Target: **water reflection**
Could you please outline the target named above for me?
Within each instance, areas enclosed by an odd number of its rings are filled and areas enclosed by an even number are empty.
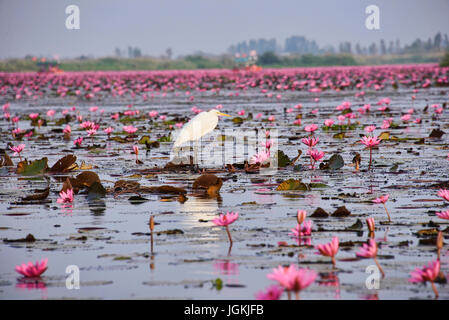
[[[225,259],[216,259],[214,265],[213,264],[214,270],[214,274],[225,276],[224,279],[226,283],[231,284],[239,284],[239,265],[235,263],[231,262],[231,260]]]
[[[40,277],[36,278],[27,278],[23,277],[18,279],[17,278],[16,289],[21,290],[38,290],[42,293],[41,297],[43,299],[47,299],[47,289],[45,281]]]

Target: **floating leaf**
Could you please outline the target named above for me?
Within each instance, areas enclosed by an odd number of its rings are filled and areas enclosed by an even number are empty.
[[[73,170],[76,166],[75,162],[77,158],[76,156],[72,155],[67,155],[57,161],[50,169],[49,171],[54,173],[58,173],[67,172]]]
[[[325,210],[320,207],[318,207],[313,213],[311,216],[312,217],[328,217],[329,215]]]
[[[49,187],[44,190],[45,191],[40,192],[30,195],[27,196],[22,198],[23,201],[29,201],[44,200],[48,197],[50,188]]]
[[[232,120],[233,123],[235,124],[239,124],[243,123],[243,119],[240,117],[234,117]]]
[[[381,140],[389,140],[390,138],[390,133],[387,131],[383,132],[377,137]]]
[[[25,176],[41,174],[47,169],[47,164],[48,160],[45,156],[43,159],[33,161],[33,162],[29,163],[25,160],[20,162],[19,163],[17,167],[17,172],[18,174],[27,175]]]
[[[5,152],[1,159],[0,160],[0,167],[5,166],[14,166],[14,165],[11,159],[6,152]]]
[[[139,204],[143,203],[147,201],[148,201],[150,200],[140,196],[132,196],[127,200],[132,204]]]
[[[202,189],[206,190],[208,194],[213,195],[213,194],[217,194],[221,188],[223,183],[221,178],[220,178],[213,174],[204,174],[197,178],[194,182],[192,188],[195,189]]]
[[[321,163],[320,165],[320,169],[323,170],[329,169],[333,170],[337,170],[343,167],[344,165],[344,161],[341,155],[339,154],[335,154],[331,156],[331,158],[325,163]]]
[[[429,136],[431,138],[441,138],[443,134],[444,134],[446,133],[438,128],[434,129],[433,129]]]
[[[101,198],[105,196],[106,194],[106,190],[100,182],[96,181],[88,188],[88,200],[93,200]]]
[[[333,214],[331,215],[334,217],[345,217],[350,215],[352,213],[344,206],[337,208]]]
[[[334,133],[333,138],[338,139],[342,139],[346,137],[345,132],[341,132],[336,134],[335,135]]]
[[[77,175],[75,179],[70,179],[71,184],[76,188],[90,187],[93,183],[98,182],[100,183],[100,180],[97,174],[88,170]]]
[[[285,155],[285,153],[281,150],[279,150],[277,151],[278,167],[284,167],[288,166],[291,162],[291,161],[287,155]]]
[[[304,191],[308,190],[308,186],[305,184],[300,181],[302,180],[289,179],[284,181],[280,184],[278,186],[276,189],[277,191],[294,190],[300,190]]]

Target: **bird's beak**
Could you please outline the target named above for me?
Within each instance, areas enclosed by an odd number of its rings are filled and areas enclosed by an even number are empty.
[[[219,112],[218,111],[218,115],[223,116],[232,117],[230,115]]]

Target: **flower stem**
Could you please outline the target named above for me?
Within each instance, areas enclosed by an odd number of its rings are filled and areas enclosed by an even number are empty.
[[[232,239],[228,226],[227,225],[225,226],[228,237],[231,244],[231,246],[233,242]]]
[[[378,268],[382,275],[382,278],[386,277],[385,276],[385,274],[383,270],[376,257],[373,258]]]
[[[384,202],[383,204],[385,209],[389,220],[390,223],[391,221],[391,219],[389,213],[385,204]]]
[[[368,170],[371,170],[372,156],[372,148],[368,148],[370,149],[370,157],[369,166]]]
[[[431,281],[431,285],[433,290],[435,294],[435,295],[436,300],[439,296],[439,294],[433,281]]]

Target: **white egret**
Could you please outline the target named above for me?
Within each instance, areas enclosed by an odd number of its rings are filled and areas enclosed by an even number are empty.
[[[230,116],[230,115],[222,113],[215,109],[213,109],[207,112],[202,112],[197,115],[188,122],[183,128],[177,138],[172,148],[178,147],[186,142],[192,141],[196,141],[208,133],[214,130],[218,123],[218,116]]]

